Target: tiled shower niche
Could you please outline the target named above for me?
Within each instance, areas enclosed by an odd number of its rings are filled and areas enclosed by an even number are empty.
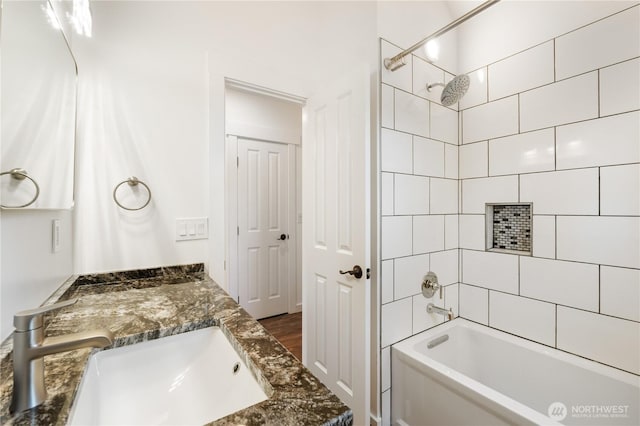
[[[532,251],[532,203],[514,203],[512,204],[486,204],[486,210],[487,238],[486,245],[487,251],[493,251],[518,254],[531,255]]]

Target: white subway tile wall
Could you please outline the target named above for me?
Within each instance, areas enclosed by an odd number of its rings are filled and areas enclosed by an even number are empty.
[[[467,143],[485,140],[518,133],[519,126],[518,107],[518,96],[513,96],[484,104],[462,111],[462,142]]]
[[[487,289],[463,284],[459,284],[459,316],[482,324],[488,325],[488,320],[489,302],[488,295],[489,291]]]
[[[387,171],[401,173],[412,173],[413,165],[412,157],[413,155],[413,144],[411,135],[387,129],[382,129],[381,134],[381,167],[383,171]]]
[[[520,118],[520,126],[522,132],[590,119],[598,117],[598,73],[594,71],[590,73],[564,80],[523,93],[519,94]]]
[[[556,256],[555,246],[556,242],[555,238],[556,232],[555,224],[556,220],[555,216],[533,215],[532,232],[532,249],[534,257],[549,258],[554,259]]]
[[[394,260],[394,300],[398,300],[421,293],[421,283],[425,274],[429,269],[429,254],[411,256],[400,258]]]
[[[469,100],[460,102],[462,127],[459,152],[459,178],[461,182],[459,230],[460,263],[459,310],[462,317],[621,369],[640,375],[640,5],[635,5],[627,10],[594,22],[480,69],[488,71],[488,83],[473,90]],[[485,203],[533,202],[532,256],[485,252]],[[481,149],[488,139],[488,159]]]
[[[430,262],[431,270],[438,271],[438,278],[440,286],[445,286],[457,283],[458,281],[458,249],[450,250],[430,253]]]
[[[413,254],[427,253],[444,250],[444,215],[424,215],[422,216],[413,216]]]
[[[459,242],[460,248],[476,250],[485,250],[486,244],[485,215],[472,215],[467,214],[459,216]]]
[[[394,197],[395,214],[400,215],[417,215],[429,213],[429,178],[427,177],[399,174],[395,174]]]
[[[446,179],[430,178],[430,214],[458,214],[458,180]]]
[[[561,36],[555,40],[555,51],[556,80],[559,80],[589,71],[608,66],[637,56],[640,49],[640,15],[637,8],[631,8]]]
[[[458,157],[459,147],[448,144],[444,144],[445,156],[445,170],[444,177],[451,179],[458,179],[458,172],[459,168],[458,161]]]
[[[612,365],[635,374],[640,374],[640,323],[561,306],[557,306],[557,348],[579,354],[583,356],[603,363]]]
[[[451,307],[457,317],[458,311],[458,253],[458,215],[459,207],[458,154],[459,132],[457,105],[451,108],[440,106],[441,85],[427,93],[426,84],[448,81],[452,75],[416,56],[409,55],[408,64],[395,72],[383,71],[381,87],[381,117],[380,178],[382,279],[381,284],[381,325],[380,370],[381,378],[382,424],[390,425],[390,345],[446,321],[443,315],[426,313],[426,305],[431,302],[441,307]],[[430,299],[424,298],[421,292],[422,278],[431,270],[437,274],[441,285],[445,286],[442,300],[438,293]],[[402,50],[382,40],[381,58],[398,53]]]
[[[520,200],[524,202],[533,202],[533,214],[552,214],[597,215],[599,207],[598,192],[598,168],[583,169],[541,173],[526,174],[520,175]]]
[[[458,112],[442,106],[437,103],[430,103],[430,137],[433,139],[453,144],[458,144]]]
[[[602,167],[600,171],[600,215],[625,215],[640,216],[640,164],[632,164],[609,167]],[[622,192],[620,188],[626,188]]]
[[[560,261],[521,256],[520,261],[520,295],[540,300],[597,312],[599,304],[599,265],[584,263]]]
[[[422,277],[431,270],[439,276],[441,284],[447,286],[448,301],[457,315],[458,297],[458,219],[459,207],[458,152],[459,134],[457,109],[440,106],[441,85],[427,93],[426,86],[430,83],[441,83],[453,77],[450,73],[411,54],[406,66],[393,73],[383,70],[381,86],[381,145],[380,149],[381,219],[382,287],[381,349],[409,336],[441,323],[444,319],[443,315],[427,314],[426,306],[430,301],[443,308],[445,300],[437,295],[430,299],[423,298],[421,291]],[[400,49],[383,40],[381,51],[382,58],[398,53]],[[388,367],[383,360],[382,366],[386,376]],[[383,351],[381,359],[386,359]]]
[[[427,91],[427,85],[435,83],[440,83],[444,82],[445,74],[443,70],[429,63],[424,59],[417,57],[413,57],[413,82],[412,93],[423,98],[425,98],[433,102],[439,102],[442,87],[438,86],[434,87],[431,91]]]
[[[444,317],[425,313],[428,301],[451,309],[461,317],[640,375],[640,4],[624,11],[595,21],[470,72],[471,89],[458,104],[448,108],[439,105],[440,86],[427,93],[425,84],[453,79],[453,74],[410,54],[406,66],[392,73],[381,64],[381,109],[380,178],[382,279],[381,292],[381,337],[382,417],[385,424],[390,420],[389,345],[444,321]],[[532,256],[486,251],[486,203],[533,203]],[[420,292],[421,277],[430,269],[440,276],[445,298],[425,299]],[[401,51],[400,47],[381,41],[381,60]]]
[[[413,327],[412,334],[416,334],[441,323],[446,319],[443,315],[435,313],[427,313],[427,304],[432,303],[439,307],[444,308],[444,300],[436,296],[430,299],[425,298],[421,294],[413,297]]]
[[[381,262],[381,303],[384,304],[393,301],[394,297],[394,260],[386,260]]]
[[[429,116],[430,102],[424,99],[407,92],[395,90],[395,127],[397,130],[425,137],[429,137]]]
[[[518,274],[519,276],[518,256],[514,255],[479,251],[463,250],[463,258],[461,282],[508,293],[518,294],[519,286]]]
[[[555,305],[548,303],[526,298],[498,292],[489,291],[489,326],[521,336],[531,340],[551,346],[555,344]]]
[[[437,141],[425,138],[413,136],[413,170],[414,174],[428,176],[443,177],[445,173],[445,144]]]
[[[640,59],[636,59],[617,64],[600,70],[600,115],[604,116],[623,112],[627,111],[640,109]]]
[[[556,166],[558,170],[565,169],[623,164],[640,162],[640,125],[640,112],[637,111],[565,126],[556,127]]]
[[[540,130],[496,139],[489,141],[489,175],[492,176],[547,171],[555,170],[555,133],[553,128]]]
[[[381,331],[381,342],[383,348],[412,335],[413,319],[413,310],[412,297],[403,299],[386,304],[382,306],[381,315],[382,330]]]
[[[485,67],[468,74],[470,81],[470,85],[468,91],[463,98],[459,102],[460,109],[466,109],[487,102],[487,68]]]
[[[469,214],[484,214],[486,210],[486,203],[503,203],[518,202],[518,186],[519,176],[510,176],[483,178],[462,180],[462,213]]]
[[[640,322],[640,270],[634,269],[620,268],[601,266],[600,271],[600,285],[601,297],[600,302],[601,313]]]
[[[459,148],[459,177],[463,179],[475,177],[488,177],[488,142],[485,141],[464,145]]]
[[[457,249],[459,245],[458,242],[458,237],[459,233],[458,226],[458,217],[457,213],[456,215],[445,215],[445,250],[453,249]]]
[[[489,87],[489,100],[493,100],[498,99],[534,88],[554,82],[554,46],[553,41],[550,41],[505,59],[489,66],[488,68],[490,84]]]

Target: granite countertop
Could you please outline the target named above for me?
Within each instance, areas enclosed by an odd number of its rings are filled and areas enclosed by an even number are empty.
[[[46,336],[54,336],[99,328],[108,328],[115,334],[115,342],[110,348],[123,346],[211,326],[219,326],[245,362],[268,396],[267,400],[210,423],[214,425],[351,425],[353,420],[352,411],[311,374],[301,363],[214,282],[206,277],[202,264],[82,276],[67,281],[45,304],[49,304],[76,297],[80,300],[76,304],[45,317]],[[43,424],[64,425],[67,421],[71,406],[89,357],[94,349],[83,349],[45,356],[45,379],[49,397],[42,405],[14,416],[8,412],[13,386],[11,339],[7,339],[0,349],[0,420],[3,425]]]

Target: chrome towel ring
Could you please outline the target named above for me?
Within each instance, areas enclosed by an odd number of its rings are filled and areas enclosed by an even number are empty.
[[[10,174],[12,179],[16,179],[18,181],[22,181],[25,179],[29,179],[33,184],[35,186],[36,192],[32,200],[25,204],[20,205],[16,206],[12,206],[0,205],[0,207],[5,208],[22,208],[27,207],[34,203],[38,199],[40,192],[40,188],[37,182],[33,178],[29,176],[26,170],[19,168],[15,168],[8,171],[0,173],[0,176]]]
[[[134,176],[132,176],[126,180],[121,182],[114,187],[113,194],[113,198],[116,204],[121,208],[130,211],[135,211],[140,210],[147,206],[150,202],[152,197],[151,191],[148,185]],[[126,182],[130,187],[134,187],[140,184],[145,187],[148,193],[148,198],[145,203],[141,206],[136,208],[130,208],[123,205],[118,201],[116,194],[117,191],[121,185],[125,184]]]

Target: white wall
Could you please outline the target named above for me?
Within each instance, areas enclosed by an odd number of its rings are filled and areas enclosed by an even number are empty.
[[[72,243],[72,210],[1,210],[0,215],[0,341],[6,339],[13,330],[13,314],[21,310],[37,307],[49,296],[68,278],[73,274]],[[52,253],[52,222],[55,218],[61,221],[61,242],[60,251]],[[64,7],[60,8],[63,2],[53,1],[58,16],[64,16]],[[65,26],[65,31],[70,30]]]
[[[72,258],[72,212],[68,210],[53,211],[47,210],[3,210],[0,215],[1,236],[0,245],[2,247],[0,259],[1,268],[0,283],[0,341],[8,337],[13,330],[13,315],[18,311],[37,307],[61,285],[73,273]],[[55,218],[61,222],[60,251],[53,254],[52,245],[52,222]]]
[[[271,96],[227,87],[226,94],[225,115],[226,119],[225,130],[228,134],[282,143],[300,145],[302,134],[302,103],[289,101]]]
[[[326,80],[359,62],[375,63],[375,4],[367,2],[341,3],[317,2],[97,2],[92,4],[94,19],[94,37],[88,40],[78,41],[81,70],[82,122],[79,158],[76,262],[78,272],[91,272],[200,261],[207,261],[211,277],[225,287],[224,148],[224,78],[228,77],[300,96],[311,96]],[[134,173],[154,189],[154,203],[136,216],[118,211],[110,197],[114,184]],[[208,215],[210,228],[210,241],[175,243],[175,218]]]
[[[566,4],[545,3],[539,10],[526,3],[519,9],[514,5],[496,6],[494,19],[503,22],[534,16],[564,8],[566,19],[562,23],[550,18],[534,35],[508,37],[531,43],[520,53],[500,59],[505,50],[497,45],[478,45],[489,33],[506,29],[495,24],[460,39],[461,45],[477,48],[466,62],[474,69],[482,61],[481,73],[489,81],[463,105],[460,173],[462,184],[460,227],[462,270],[460,292],[460,315],[468,319],[640,375],[640,174],[640,5],[610,16],[611,8],[622,9],[629,4],[619,2],[576,4],[573,14]],[[485,226],[484,204],[496,202],[533,202],[533,256],[484,252]]]

